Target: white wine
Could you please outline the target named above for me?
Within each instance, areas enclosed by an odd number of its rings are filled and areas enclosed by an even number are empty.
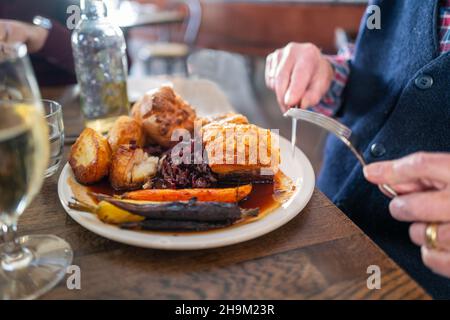
[[[0,224],[3,241],[0,241],[0,300],[33,299],[53,288],[66,274],[67,267],[72,263],[73,253],[69,244],[62,239],[53,235],[29,235],[17,237],[17,225],[19,217],[39,191],[42,184],[49,159],[49,128],[44,113],[44,106],[41,100],[38,86],[27,53],[26,44],[1,44],[0,46],[0,73],[1,77],[0,96]]]
[[[44,179],[44,173],[48,163],[49,155],[48,127],[39,108],[33,105],[2,101],[0,105],[0,218],[0,222],[9,224],[16,219],[17,214],[21,214],[29,203],[38,192]]]

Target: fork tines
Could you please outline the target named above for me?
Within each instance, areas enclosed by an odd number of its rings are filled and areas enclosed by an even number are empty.
[[[314,112],[296,108],[291,108],[283,115],[292,117],[309,122],[313,123],[322,127],[327,130],[331,131],[337,135],[342,136],[349,139],[351,135],[351,131],[349,128],[330,117]]]

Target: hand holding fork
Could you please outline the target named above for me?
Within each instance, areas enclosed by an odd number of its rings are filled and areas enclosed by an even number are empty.
[[[351,129],[340,123],[334,119],[318,113],[297,108],[291,108],[283,115],[286,117],[291,117],[294,119],[303,120],[312,123],[321,127],[332,133],[342,141],[352,152],[364,168],[367,164],[362,155],[359,153],[351,142],[350,137],[352,132]],[[380,184],[379,186],[383,193],[391,198],[395,198],[398,194],[392,187],[387,184]]]

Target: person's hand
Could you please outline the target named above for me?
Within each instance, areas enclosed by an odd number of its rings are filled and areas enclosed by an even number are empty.
[[[265,78],[266,84],[269,88],[275,91],[279,105],[284,112],[294,105],[300,105],[301,108],[306,108],[318,104],[329,88],[334,75],[334,70],[329,61],[322,55],[320,51],[315,45],[308,43],[291,43],[283,48],[275,51],[268,56],[266,60]]]
[[[44,45],[48,35],[48,30],[41,27],[26,23],[18,21],[12,20],[8,20],[0,19],[0,43],[15,43],[20,42],[26,44],[29,52],[32,53],[39,51]]]
[[[435,272],[450,278],[450,153],[416,153],[398,160],[381,162],[368,165],[364,168],[365,178],[375,184],[390,184],[400,195],[392,200],[389,207],[392,216],[398,220],[412,222],[410,229],[410,237],[413,242],[421,247],[422,259],[425,265]],[[429,223],[438,223],[437,228],[436,248],[427,248],[426,229]]]

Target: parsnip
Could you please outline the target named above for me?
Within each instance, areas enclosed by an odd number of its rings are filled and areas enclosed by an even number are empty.
[[[106,223],[113,224],[119,224],[129,222],[139,222],[145,219],[145,217],[133,214],[125,210],[119,208],[110,203],[105,201],[101,201],[98,205],[95,213],[100,220]]]

